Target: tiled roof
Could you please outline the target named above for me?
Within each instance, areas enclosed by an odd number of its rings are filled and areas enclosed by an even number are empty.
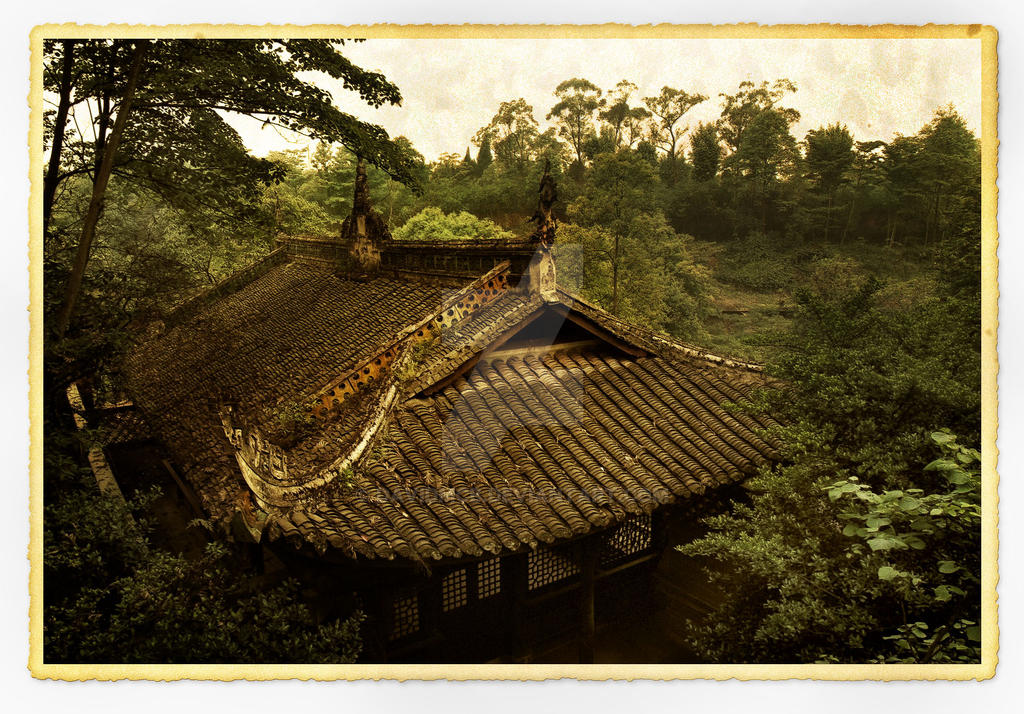
[[[131,394],[211,511],[222,509],[246,489],[239,477],[233,449],[224,437],[217,412],[221,403],[229,403],[254,421],[262,421],[270,411],[298,399],[311,388],[322,384],[356,363],[404,327],[426,315],[441,302],[443,289],[427,284],[378,278],[367,281],[348,280],[335,275],[331,265],[296,262],[277,265],[236,291],[208,305],[160,337],[140,345],[130,357],[125,369]]]
[[[761,376],[748,365],[731,362],[628,324],[575,296],[559,291],[554,302],[524,290],[484,291],[475,282],[458,292],[409,277],[352,280],[337,275],[329,261],[271,262],[200,302],[164,334],[137,347],[126,365],[130,393],[214,518],[227,518],[239,508],[246,514],[251,492],[267,514],[256,519],[266,536],[335,549],[354,557],[430,560],[503,552],[575,536],[739,480],[776,455],[777,444],[761,434],[769,423],[727,408],[727,402],[743,399]],[[382,354],[382,348],[394,352],[393,365],[343,398],[311,433],[287,449],[265,444],[259,434],[283,406],[306,404],[349,372]],[[558,352],[488,351],[543,311],[556,311],[605,341],[577,341]],[[432,341],[411,342],[423,321],[441,320],[457,304],[469,311]],[[503,285],[508,270],[499,266],[479,280],[498,274]],[[225,423],[223,406],[232,406]]]
[[[434,559],[495,553],[582,534],[613,522],[739,480],[778,454],[759,434],[768,423],[724,409],[723,404],[746,397],[748,379],[733,380],[735,370],[706,364],[698,365],[656,357],[633,359],[558,352],[490,361],[432,397],[410,400],[397,410],[381,448],[358,469],[351,479],[314,505],[305,504],[272,520],[270,537],[286,536],[368,557]]]

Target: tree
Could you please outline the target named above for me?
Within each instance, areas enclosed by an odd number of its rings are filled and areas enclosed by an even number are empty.
[[[613,148],[617,148],[621,145],[631,148],[641,135],[643,122],[650,117],[650,112],[641,106],[631,107],[629,101],[638,88],[634,83],[624,79],[617,83],[614,89],[610,91],[604,110],[599,113],[600,119],[610,128],[613,142]]]
[[[719,142],[716,124],[701,122],[694,130],[690,136],[692,173],[693,179],[699,182],[709,181],[717,175],[723,151]]]
[[[800,113],[793,109],[777,106],[779,101],[788,93],[795,92],[798,87],[790,80],[782,78],[770,83],[764,80],[759,86],[750,81],[741,82],[737,93],[733,95],[720,94],[724,101],[719,124],[719,134],[731,154],[737,152],[742,144],[745,131],[757,117],[765,111],[772,110],[779,113],[789,126],[800,119]]]
[[[741,142],[734,153],[727,157],[725,166],[731,168],[752,190],[754,200],[747,202],[749,207],[759,207],[760,230],[763,234],[767,232],[769,206],[781,180],[794,175],[800,158],[795,139],[789,131],[789,120],[784,112],[768,109],[757,114],[743,130]]]
[[[708,281],[706,273],[690,259],[689,237],[678,235],[666,222],[658,203],[657,176],[651,163],[633,151],[622,149],[614,153],[597,155],[579,197],[569,205],[567,212],[572,228],[560,227],[559,242],[566,244],[567,258],[585,268],[571,270],[584,293],[608,308],[615,315],[684,337],[692,337],[701,334],[700,319],[707,310]]]
[[[610,311],[615,315],[619,315],[619,273],[622,262],[623,239],[629,232],[634,219],[643,214],[653,214],[658,210],[654,189],[658,181],[652,167],[631,152],[621,150],[615,154],[599,156],[588,178],[582,194],[568,209],[570,219],[583,226],[601,226],[611,237],[611,245],[608,249],[610,261],[611,279]]]
[[[679,129],[677,125],[681,118],[693,107],[707,99],[703,94],[689,94],[683,90],[671,88],[665,85],[657,96],[643,98],[644,103],[656,121],[652,120],[650,136],[652,141],[663,150],[673,168],[677,157],[677,146],[681,137],[685,132],[685,127]]]
[[[839,243],[844,242],[854,222],[855,210],[858,206],[861,196],[873,192],[881,194],[884,177],[882,166],[885,142],[875,140],[866,142],[857,142],[851,168],[852,184],[848,206],[847,217]]]
[[[898,135],[885,147],[882,167],[887,179],[887,187],[891,195],[888,243],[895,243],[898,235],[909,239],[918,238],[921,245],[927,246],[936,240],[943,241],[961,220],[969,220],[980,189],[980,150],[978,142],[962,117],[951,106],[938,109],[932,120],[913,136]]]
[[[809,131],[805,139],[807,167],[817,190],[826,197],[826,213],[824,229],[824,241],[828,241],[834,195],[836,191],[847,178],[847,173],[852,166],[855,157],[854,148],[854,141],[847,128],[836,123],[827,127]]]
[[[955,226],[951,218],[962,217],[961,206],[973,204],[972,195],[980,190],[980,146],[978,141],[967,127],[966,122],[951,105],[937,110],[932,120],[919,132],[922,152],[920,157],[923,188],[927,203],[927,217],[924,240],[926,244],[933,239],[943,240]]]
[[[521,98],[513,101],[500,103],[498,111],[487,126],[480,129],[474,137],[473,142],[482,147],[485,138],[490,141],[496,158],[508,168],[522,170],[530,159],[532,146],[539,134],[537,122],[533,115],[533,108]]]
[[[693,644],[709,660],[731,662],[797,662],[978,661],[980,549],[977,452],[969,446],[980,439],[980,357],[976,325],[958,316],[973,298],[943,288],[958,264],[939,264],[934,280],[886,287],[848,261],[831,259],[819,263],[808,288],[796,293],[800,309],[793,331],[775,342],[783,349],[770,368],[783,382],[750,408],[779,417],[781,424],[772,430],[781,450],[781,460],[748,482],[749,499],[734,502],[731,512],[707,520],[711,532],[683,548],[686,553],[719,562],[715,577],[725,593],[722,604],[704,625],[693,628]]]
[[[481,176],[493,160],[491,149],[490,139],[488,135],[482,137],[476,161],[476,176]]]
[[[554,118],[558,126],[558,134],[568,141],[576,157],[577,166],[583,167],[583,148],[586,141],[595,134],[593,123],[594,114],[604,103],[601,99],[601,90],[589,81],[579,78],[573,78],[559,83],[554,93],[558,100],[546,117],[549,120]]]
[[[319,71],[340,80],[372,106],[400,103],[400,93],[382,75],[357,68],[335,50],[340,41],[314,40],[183,40],[123,41],[71,40],[45,43],[44,87],[58,95],[58,108],[46,133],[52,137],[44,192],[47,196],[46,235],[53,237],[52,211],[62,183],[79,174],[91,177],[93,193],[76,242],[76,257],[66,283],[65,296],[55,325],[58,336],[65,334],[76,304],[110,177],[136,182],[161,198],[181,206],[196,205],[227,213],[255,195],[257,185],[276,179],[272,163],[250,157],[219,112],[242,114],[328,142],[341,142],[401,180],[412,180],[407,163],[383,130],[337,110],[329,93],[298,78],[300,72]],[[93,116],[83,134],[77,114]],[[69,116],[77,129],[69,136]]]
[[[113,167],[113,162],[122,138],[127,120],[130,114],[141,72],[143,59],[149,46],[148,40],[135,43],[126,84],[120,99],[120,106],[108,136],[101,120],[101,130],[97,138],[97,151],[98,159],[95,170],[92,194],[83,222],[75,258],[67,282],[64,301],[56,320],[57,335],[62,338],[67,329],[80,289],[103,203],[103,199]],[[53,179],[48,193],[51,197],[50,209],[57,179]],[[49,165],[60,166],[60,157],[58,153],[55,160],[52,156]],[[61,106],[59,112],[66,117],[67,107]],[[55,143],[51,153],[55,153],[59,146]],[[62,92],[62,98],[67,97],[66,93]]]

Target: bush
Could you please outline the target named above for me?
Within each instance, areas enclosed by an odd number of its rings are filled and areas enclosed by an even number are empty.
[[[393,237],[397,240],[406,240],[432,242],[445,242],[449,241],[507,239],[513,238],[514,234],[504,230],[488,219],[481,219],[465,211],[447,214],[437,207],[427,207],[412,217],[403,225],[394,232]]]
[[[143,516],[154,493],[133,497],[126,504],[99,492],[87,469],[81,469],[68,452],[59,448],[59,439],[48,434],[46,462],[46,502],[44,508],[44,596],[43,641],[45,662],[71,663],[354,663],[361,649],[359,628],[363,615],[356,613],[344,620],[319,623],[301,599],[297,582],[291,581],[268,587],[233,565],[226,544],[211,542],[201,557],[191,559],[155,548],[148,540],[148,523]]]

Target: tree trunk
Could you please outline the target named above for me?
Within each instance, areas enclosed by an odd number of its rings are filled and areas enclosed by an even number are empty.
[[[81,286],[96,228],[99,218],[108,181],[112,170],[114,158],[130,111],[133,98],[141,72],[142,63],[149,41],[142,41],[136,44],[125,92],[109,137],[106,142],[93,185],[93,192],[84,222],[75,260],[66,287],[64,300],[57,322],[57,337],[62,338],[66,332],[70,322]]]
[[[60,180],[60,161],[63,145],[65,130],[70,106],[71,80],[74,58],[74,40],[66,40],[62,42],[64,49],[61,77],[59,91],[59,102],[55,119],[53,140],[47,169],[43,182],[43,235],[46,235],[49,227],[56,190]]]
[[[856,202],[856,195],[852,195],[850,202],[848,216],[840,241],[841,246],[844,243],[852,225],[855,204]]]

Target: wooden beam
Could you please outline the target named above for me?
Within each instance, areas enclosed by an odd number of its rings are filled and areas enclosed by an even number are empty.
[[[160,460],[165,469],[171,476],[193,510],[197,518],[206,518],[206,513],[197,494],[177,473],[169,461],[165,459]]]
[[[619,338],[603,328],[577,313],[567,311],[565,316],[567,320],[573,323],[604,341],[626,353],[638,358],[651,355],[649,351],[637,347]]]
[[[430,395],[442,390],[454,382],[472,369],[482,357],[499,348],[526,327],[544,314],[545,308],[541,307],[529,315],[522,321],[499,336],[491,343],[470,357],[447,376],[422,390],[421,394]]]

